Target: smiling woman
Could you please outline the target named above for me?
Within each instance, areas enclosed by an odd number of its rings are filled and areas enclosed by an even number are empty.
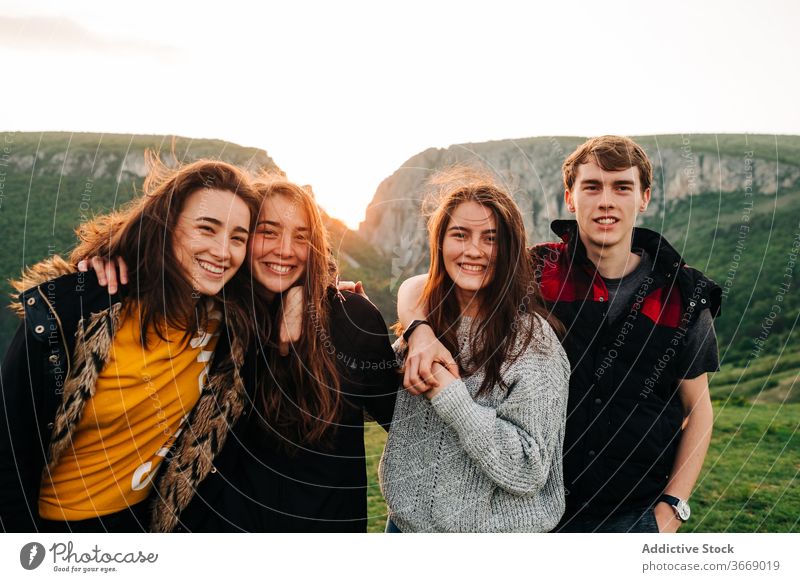
[[[438,188],[437,205],[428,222],[431,253],[429,275],[417,305],[424,309],[426,326],[410,325],[405,341],[419,341],[419,328],[435,335],[449,351],[453,367],[435,363],[425,386],[408,386],[400,392],[380,468],[381,486],[391,515],[386,531],[421,532],[547,532],[559,522],[565,501],[561,462],[570,365],[553,329],[562,329],[544,308],[535,283],[533,267],[525,247],[526,238],[521,212],[508,192],[482,171],[460,168],[438,174],[433,181]],[[408,348],[400,339],[394,346],[399,359],[405,362]]]
[[[386,428],[390,423],[399,380],[385,324],[377,308],[361,295],[336,290],[337,271],[321,213],[311,192],[278,176],[255,179],[254,188],[263,201],[254,234],[249,245],[256,309],[262,313],[257,322],[258,333],[241,373],[253,406],[232,428],[233,434],[214,464],[216,472],[202,483],[192,504],[180,515],[180,527],[192,531],[357,532],[367,530],[367,484],[364,439],[365,412]],[[286,357],[279,354],[276,323],[286,308],[286,295],[302,289],[301,334]]]
[[[265,196],[255,233],[250,244],[253,275],[263,287],[268,297],[284,292],[297,282],[304,272],[309,251],[309,244],[312,233],[308,209],[302,204],[303,199],[296,186],[277,182],[267,182],[256,186],[263,191]],[[321,219],[318,224],[312,225],[317,229],[324,229]],[[321,268],[329,268],[323,264]]]
[[[160,530],[189,501],[185,494],[188,479],[189,497],[211,469],[211,462],[226,438],[228,427],[243,410],[244,390],[237,368],[242,364],[252,325],[245,303],[249,277],[240,271],[259,203],[246,176],[235,166],[207,159],[170,170],[151,154],[151,170],[144,184],[144,194],[119,212],[96,219],[78,228],[82,241],[68,263],[57,257],[32,267],[15,286],[20,293],[16,311],[24,318],[4,360],[0,424],[0,524],[5,531],[125,531]],[[94,273],[75,272],[76,261],[89,256],[120,257],[130,268],[131,284],[114,294],[107,293]],[[155,478],[169,450],[174,450],[173,462]],[[195,467],[189,477],[176,468],[188,465]],[[157,488],[155,507],[148,500]]]
[[[203,295],[216,295],[234,275],[244,260],[249,234],[250,213],[246,204],[232,192],[211,188],[194,191],[188,196],[183,210],[178,219],[173,240],[173,252],[185,275],[190,278],[196,291]]]

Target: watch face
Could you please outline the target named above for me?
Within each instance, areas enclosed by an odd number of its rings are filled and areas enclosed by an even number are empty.
[[[675,508],[677,512],[679,518],[683,521],[687,521],[691,514],[690,506],[686,501],[680,500]]]

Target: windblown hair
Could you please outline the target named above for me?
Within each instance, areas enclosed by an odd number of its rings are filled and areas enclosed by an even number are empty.
[[[503,364],[518,359],[530,344],[540,324],[537,318],[531,316],[532,325],[521,324],[528,314],[538,314],[559,332],[564,328],[544,306],[536,283],[533,262],[527,249],[524,222],[519,208],[509,193],[485,170],[461,166],[441,171],[431,179],[437,205],[428,220],[430,251],[429,275],[420,299],[435,334],[456,359],[464,375],[470,375],[482,368],[485,376],[477,394],[486,394],[496,385],[503,386],[501,372]],[[446,271],[443,254],[443,245],[450,218],[457,207],[464,202],[474,202],[490,210],[496,223],[496,252],[492,279],[478,292],[479,312],[471,331],[470,362],[459,356],[457,332],[461,309],[454,290],[455,283]]]
[[[130,276],[129,294],[138,304],[141,316],[141,343],[146,348],[148,332],[154,331],[162,340],[166,340],[166,328],[185,329],[185,341],[207,326],[207,309],[198,309],[198,295],[174,256],[172,238],[187,198],[196,191],[207,188],[228,191],[242,199],[249,207],[251,220],[248,228],[252,231],[259,208],[259,200],[252,189],[247,175],[237,167],[221,161],[202,160],[172,168],[167,167],[153,151],[147,151],[145,155],[149,170],[144,182],[142,195],[135,198],[121,210],[97,217],[79,226],[76,231],[80,242],[71,255],[72,264],[89,257],[99,256],[109,260],[120,257],[127,263]],[[244,264],[215,299],[223,309],[228,328],[235,330],[243,341],[248,341],[253,325],[247,306],[251,293],[247,268]]]
[[[280,176],[266,174],[254,180],[254,188],[264,205],[269,199],[279,196],[287,199],[306,215],[308,229],[308,256],[305,266],[305,272],[298,282],[303,291],[302,336],[294,345],[289,358],[278,356],[278,329],[283,303],[283,295],[273,298],[272,316],[259,317],[263,324],[259,332],[267,361],[268,373],[260,374],[256,402],[260,408],[261,420],[281,448],[295,451],[291,444],[323,445],[336,428],[341,413],[342,399],[335,351],[330,349],[330,301],[338,301],[336,289],[337,267],[333,258],[326,228],[319,207],[310,192]],[[254,290],[259,293],[259,286],[256,280]]]
[[[565,189],[572,190],[579,166],[593,161],[605,171],[620,171],[632,167],[638,167],[642,193],[651,186],[653,175],[652,164],[643,149],[639,145],[629,138],[621,136],[606,135],[589,139],[578,147],[563,163],[562,170]]]

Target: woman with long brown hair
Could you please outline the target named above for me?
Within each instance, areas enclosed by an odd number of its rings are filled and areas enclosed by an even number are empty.
[[[188,504],[198,483],[211,471],[213,459],[226,439],[227,429],[244,408],[244,387],[238,372],[251,336],[252,319],[248,312],[249,276],[240,271],[259,204],[246,175],[233,165],[205,159],[170,170],[152,153],[143,194],[122,210],[96,219],[78,228],[81,241],[68,263],[56,256],[33,267],[14,285],[20,294],[15,309],[23,319],[3,362],[0,410],[0,523],[5,531],[135,531],[171,529],[176,514]],[[130,267],[130,284],[112,295],[99,284],[96,274],[76,272],[76,262],[86,256],[119,257]],[[172,463],[157,477],[162,460],[172,451]]]
[[[367,485],[364,443],[364,419],[368,415],[387,428],[391,420],[399,379],[385,324],[377,308],[361,295],[336,290],[337,272],[321,213],[311,192],[278,176],[263,176],[253,184],[263,203],[248,251],[259,330],[241,374],[253,401],[249,413],[239,421],[215,465],[216,473],[202,484],[193,502],[180,517],[183,529],[198,531],[364,532],[367,524]],[[301,333],[287,357],[280,356],[277,322],[281,320],[289,291],[302,289]]]
[[[400,391],[380,470],[381,484],[391,515],[386,531],[442,531],[465,532],[510,531],[549,531],[557,524],[565,506],[561,459],[570,365],[554,330],[561,326],[548,315],[537,293],[532,264],[528,256],[522,216],[512,197],[487,174],[467,168],[458,168],[438,174],[432,182],[437,190],[437,205],[429,220],[430,270],[419,302],[428,319],[411,323],[405,337],[420,325],[429,325],[454,358],[456,368],[435,364],[429,390]],[[400,360],[404,358],[405,343],[395,343]]]

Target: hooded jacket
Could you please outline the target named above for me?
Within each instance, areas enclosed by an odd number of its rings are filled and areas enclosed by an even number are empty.
[[[94,394],[96,382],[108,359],[114,336],[122,322],[123,307],[128,300],[123,291],[113,296],[99,285],[95,274],[76,272],[75,267],[56,256],[27,269],[22,279],[13,283],[19,295],[11,307],[23,320],[10,345],[3,363],[0,405],[0,527],[5,531],[37,531],[39,527],[38,502],[43,472],[56,466],[62,453],[68,448],[86,405]],[[238,419],[244,409],[245,393],[239,370],[244,360],[245,346],[223,326],[208,380],[180,435],[159,468],[160,474],[151,493],[152,505],[150,529],[161,533],[174,530],[180,514],[191,500],[197,487],[213,469],[213,460],[225,442],[229,427]]]

